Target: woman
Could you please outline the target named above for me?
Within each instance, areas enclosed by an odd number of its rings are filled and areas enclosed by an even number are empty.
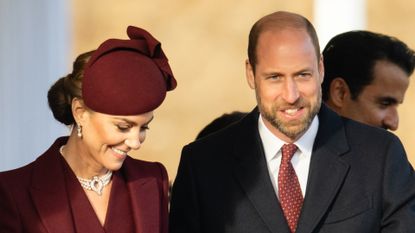
[[[122,233],[141,232],[146,233],[167,232],[168,193],[168,180],[165,168],[159,163],[146,162],[130,158],[127,153],[131,150],[139,149],[144,140],[149,124],[153,118],[153,110],[163,102],[166,92],[175,88],[176,83],[159,42],[143,29],[130,26],[127,30],[129,40],[110,39],[101,44],[97,50],[80,55],[74,63],[73,72],[57,81],[48,92],[49,105],[55,118],[62,123],[73,126],[69,137],[58,138],[48,150],[32,163],[16,170],[0,173],[0,232],[61,233],[77,232],[98,233]]]

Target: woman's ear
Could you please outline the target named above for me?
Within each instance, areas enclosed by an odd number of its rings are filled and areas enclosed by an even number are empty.
[[[328,102],[335,108],[337,109],[341,109],[350,98],[350,90],[347,84],[344,80],[343,78],[338,77],[334,79],[333,79],[331,83],[330,82],[329,94],[329,98]]]
[[[76,98],[76,97],[72,99],[72,103],[71,107],[72,109],[72,113],[77,125],[83,125],[84,121],[85,123],[87,113],[88,113],[87,109],[83,101],[79,98]]]

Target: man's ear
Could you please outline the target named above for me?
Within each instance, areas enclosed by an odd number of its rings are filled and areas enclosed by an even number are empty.
[[[343,78],[337,77],[338,78],[333,79],[331,83],[330,82],[329,93],[329,100],[330,104],[334,107],[338,109],[341,109],[344,105],[346,100],[350,99],[350,90],[347,84],[344,80]]]
[[[73,98],[71,107],[72,109],[72,113],[77,125],[83,125],[85,122],[87,113],[88,113],[87,109],[84,103],[81,99],[77,98]]]
[[[254,73],[253,68],[250,63],[248,59],[245,61],[246,75],[247,81],[251,89],[255,89],[255,77]]]
[[[325,74],[323,55],[321,55],[319,61],[318,70],[320,77],[320,86],[323,83],[324,79],[324,72]]]

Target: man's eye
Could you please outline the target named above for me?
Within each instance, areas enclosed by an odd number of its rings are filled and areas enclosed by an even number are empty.
[[[387,99],[383,100],[382,101],[381,99],[380,104],[384,106],[388,106],[392,105],[396,103],[398,103],[398,102],[393,100]]]
[[[391,104],[390,102],[386,102],[384,101],[380,103],[380,107],[384,109],[385,108],[389,107]]]
[[[274,80],[279,80],[281,77],[278,75],[271,75],[267,77],[267,79]]]
[[[311,73],[301,73],[297,76],[300,78],[307,78],[311,77]]]
[[[397,102],[396,101],[388,100],[381,100],[383,101],[379,101],[378,103],[380,107],[380,108],[384,109],[397,104]]]

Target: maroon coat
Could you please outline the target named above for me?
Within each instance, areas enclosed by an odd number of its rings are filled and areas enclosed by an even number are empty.
[[[46,152],[33,162],[19,169],[0,173],[0,232],[5,233],[75,233],[74,215],[78,214],[72,211],[63,169],[59,150],[60,146],[66,143],[67,138],[59,138]],[[168,179],[166,169],[159,163],[154,163],[137,160],[127,157],[119,172],[119,177],[123,177],[125,182],[131,204],[132,216],[125,216],[133,219],[136,233],[167,233],[168,197]],[[95,233],[102,232],[102,228],[95,231],[90,231],[86,233]]]

